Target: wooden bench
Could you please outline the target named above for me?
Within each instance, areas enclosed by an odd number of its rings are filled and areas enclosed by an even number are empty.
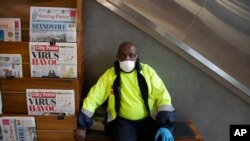
[[[204,141],[204,140],[199,132],[192,122],[176,122],[174,131],[174,135],[175,141]],[[106,135],[104,131],[90,130],[87,135],[87,137],[85,141],[112,141],[112,138]]]

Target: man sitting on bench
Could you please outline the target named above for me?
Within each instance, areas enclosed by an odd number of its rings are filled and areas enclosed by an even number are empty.
[[[119,46],[116,57],[117,59],[114,64],[114,66],[108,69],[99,79],[89,92],[86,98],[84,99],[82,109],[78,116],[78,128],[76,137],[78,141],[84,141],[86,136],[86,130],[89,129],[93,122],[91,118],[98,107],[108,100],[107,109],[107,114],[105,127],[105,131],[111,135],[112,135],[114,141],[159,141],[157,140],[166,141],[173,141],[172,131],[175,120],[176,112],[171,103],[171,98],[163,82],[152,67],[146,64],[140,63],[136,51],[136,47],[130,42],[124,42]]]

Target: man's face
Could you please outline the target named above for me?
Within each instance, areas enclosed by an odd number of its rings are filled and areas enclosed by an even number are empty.
[[[117,57],[116,55],[118,61],[120,62],[125,61],[130,61],[128,60],[133,61],[135,61],[137,58],[136,49],[133,45],[129,44],[126,44],[122,46],[118,49]]]

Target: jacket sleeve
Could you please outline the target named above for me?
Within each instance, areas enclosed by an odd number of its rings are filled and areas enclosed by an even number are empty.
[[[88,129],[93,125],[93,121],[91,117],[89,117],[82,112],[79,112],[77,120],[78,126],[78,128],[83,129]]]
[[[105,102],[110,92],[110,81],[111,83],[110,76],[110,72],[108,71],[106,71],[98,80],[96,84],[91,88],[87,96],[86,97],[83,101],[83,105],[81,111],[78,115],[78,128],[84,129],[88,129],[93,123],[92,120],[92,116],[93,116],[96,109],[97,108]]]
[[[154,98],[154,104],[156,108],[154,112],[155,117],[154,117],[157,124],[161,127],[165,127],[169,129],[172,128],[173,125],[176,119],[176,111],[172,105],[170,95],[166,87],[163,82],[154,70],[152,68],[150,77],[151,83],[151,89],[152,95]]]
[[[157,126],[158,124],[160,127],[164,127],[170,129],[172,128],[175,122],[176,118],[176,110],[172,111],[161,111],[157,114],[156,119]]]

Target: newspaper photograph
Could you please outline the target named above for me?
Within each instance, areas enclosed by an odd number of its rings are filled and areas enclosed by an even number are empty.
[[[0,77],[3,78],[21,78],[23,77],[22,66],[22,59],[21,54],[0,54]]]
[[[75,94],[74,90],[65,90],[47,89],[26,89],[26,94],[28,113],[30,115],[50,115],[63,114],[67,116],[76,114],[75,113]]]
[[[77,44],[75,43],[57,43],[54,45],[50,45],[49,43],[43,42],[30,42],[29,45],[30,65],[31,73],[31,77],[37,77],[58,78],[76,78],[77,76]]]
[[[76,14],[77,12],[75,8],[66,8],[60,7],[62,8],[56,7],[31,7],[30,10],[30,41],[33,42],[49,42],[53,40],[57,41],[58,42],[76,42]]]

